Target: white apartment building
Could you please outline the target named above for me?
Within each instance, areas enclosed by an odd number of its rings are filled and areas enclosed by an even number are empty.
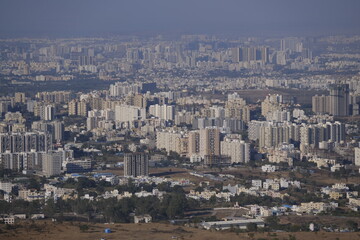
[[[245,163],[249,162],[250,158],[250,144],[238,139],[235,139],[225,138],[223,142],[222,140],[220,144],[221,145],[220,150],[221,148],[221,155],[225,155],[230,156],[231,160],[231,163]]]

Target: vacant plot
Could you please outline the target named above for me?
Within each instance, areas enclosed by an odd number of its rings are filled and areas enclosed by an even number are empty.
[[[246,100],[250,102],[263,101],[268,94],[279,94],[284,96],[285,98],[294,97],[296,98],[298,103],[303,104],[311,104],[311,100],[314,95],[318,94],[319,95],[328,93],[326,91],[306,90],[306,91],[298,89],[249,89],[247,90],[241,90],[237,91],[241,97],[245,98]]]
[[[146,239],[163,240],[167,239],[216,240],[239,239],[266,239],[270,240],[277,239],[296,239],[300,240],[321,239],[327,239],[334,240],[338,239],[351,240],[360,238],[360,233],[333,233],[323,232],[313,233],[307,232],[287,233],[283,232],[275,233],[241,233],[237,234],[229,231],[208,231],[201,229],[157,223],[145,224],[88,224],[85,230],[80,230],[79,226],[87,223],[54,223],[47,221],[42,221],[34,223],[22,223],[14,229],[8,229],[3,225],[0,226],[1,231],[0,235],[0,239],[13,240],[36,240],[66,240],[73,239],[80,240],[99,239],[103,238],[108,240],[113,239],[127,239],[125,240]],[[103,232],[105,228],[110,228],[113,232],[108,234]]]

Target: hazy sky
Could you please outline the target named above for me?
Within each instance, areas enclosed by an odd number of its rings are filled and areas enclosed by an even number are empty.
[[[110,34],[147,33],[153,34],[162,33],[231,33],[245,35],[284,34],[297,35],[319,33],[328,33],[332,34],[345,33],[360,33],[360,0],[0,0],[0,36],[74,36]]]

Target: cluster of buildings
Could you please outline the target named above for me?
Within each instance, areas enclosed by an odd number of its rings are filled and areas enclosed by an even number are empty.
[[[343,71],[360,67],[349,63],[358,57],[323,53],[314,57],[312,53],[312,41],[304,38],[286,38],[267,41],[255,38],[232,40],[223,45],[223,39],[200,35],[187,35],[178,40],[170,41],[163,39],[140,39],[133,41],[122,39],[94,39],[89,42],[54,40],[40,40],[34,43],[30,42],[16,50],[3,52],[0,67],[0,73],[9,85],[26,84],[35,84],[40,81],[66,81],[71,85],[74,81],[88,79],[108,83],[103,89],[84,92],[72,90],[6,93],[0,100],[0,167],[27,174],[36,174],[50,178],[65,174],[78,174],[112,166],[118,161],[124,172],[124,178],[108,174],[97,174],[92,178],[109,182],[112,186],[125,183],[130,176],[137,183],[145,182],[159,184],[167,180],[149,177],[151,167],[168,166],[198,168],[199,172],[191,174],[196,177],[210,177],[204,173],[210,168],[223,170],[232,165],[236,167],[256,167],[262,175],[268,176],[277,171],[307,170],[304,165],[330,170],[329,174],[346,171],[358,174],[360,164],[359,127],[352,119],[360,114],[360,76],[342,76]],[[210,189],[203,191],[190,190],[186,197],[198,200],[209,200],[213,196],[228,202],[237,194],[243,193],[258,197],[265,196],[284,199],[288,188],[300,188],[300,182],[287,180],[279,177],[279,179],[251,179],[251,188],[240,185],[227,186],[221,191]],[[30,201],[53,197],[74,198],[76,193],[46,184],[45,190],[20,189],[19,198]],[[358,194],[341,185],[321,189],[320,193],[336,201],[347,198],[352,209],[359,205]],[[299,204],[291,208],[298,213],[316,213],[332,209],[337,205],[324,201]],[[119,199],[126,197],[163,196],[161,191],[131,193],[112,190],[100,196],[106,198],[115,197]],[[268,208],[253,205],[250,209],[250,216],[268,216],[286,212],[286,207]],[[222,223],[224,228],[232,224],[243,226],[250,222],[262,226],[262,221],[254,220]],[[5,198],[10,199],[12,182],[0,183],[0,189],[7,193]],[[172,185],[191,186],[187,179],[170,181]],[[228,177],[224,176],[211,176],[211,180],[219,182]],[[322,38],[320,44],[332,44],[330,38]],[[304,90],[304,94],[291,95],[296,89]],[[215,223],[206,223],[204,228],[216,228]],[[86,195],[79,197],[94,200],[94,196]],[[273,94],[264,94],[263,89]]]

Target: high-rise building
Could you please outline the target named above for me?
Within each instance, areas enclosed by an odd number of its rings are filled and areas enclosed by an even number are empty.
[[[149,159],[147,154],[141,153],[126,153],[124,157],[124,176],[138,177],[139,176],[148,176],[149,174]]]
[[[89,106],[87,102],[85,101],[79,101],[77,104],[77,115],[83,116],[87,116],[87,113],[89,109]]]
[[[242,106],[235,103],[234,102],[236,101],[229,101],[226,103],[225,110],[225,117],[227,118],[231,118],[241,120],[247,123],[248,122],[250,121],[250,108],[247,106],[246,105]]]
[[[87,130],[87,131],[91,131],[92,129],[97,128],[97,119],[99,118],[95,117],[88,117],[86,122]]]
[[[48,121],[52,121],[54,119],[55,113],[55,107],[52,105],[46,105],[45,107],[44,105],[44,110],[42,116],[41,114],[41,119]]]
[[[259,121],[258,124],[252,124],[251,129],[249,125],[249,139],[254,138],[254,137],[258,136],[259,142],[259,146],[261,149],[266,148],[272,148],[284,143],[289,143],[292,141],[300,141],[300,126],[298,125],[286,122],[282,123],[269,122],[265,122],[262,125]],[[250,130],[253,131],[255,126],[259,126],[258,131],[250,133]],[[251,138],[250,138],[250,134],[251,134]]]
[[[324,142],[330,142],[339,143],[343,141],[345,141],[346,137],[345,125],[339,122],[333,122],[335,123],[326,122],[328,123],[324,123],[305,125],[305,124],[301,127],[300,131],[301,139],[301,144],[305,146],[310,146],[314,148],[315,148],[319,147],[319,143]]]
[[[205,155],[214,156],[219,156],[220,154],[220,132],[219,128],[215,127],[206,127],[208,128],[200,129],[200,156],[204,157]]]
[[[72,96],[71,97],[71,92],[63,91],[56,91],[52,92],[39,92],[36,94],[36,98],[42,102],[51,103],[67,103],[71,100]]]
[[[353,115],[359,115],[360,113],[360,96],[358,95],[351,95],[350,98],[350,114]]]
[[[333,115],[334,116],[348,116],[349,114],[349,85],[347,84],[333,84],[331,85],[330,86],[330,101],[329,105],[330,105],[329,109],[329,113]]]
[[[167,104],[161,105],[157,104],[155,105],[151,105],[149,108],[149,113],[154,116],[164,120],[174,120],[175,116],[175,107],[172,105],[165,105]]]
[[[245,163],[249,162],[250,158],[250,144],[240,140],[241,139],[237,139],[225,138],[223,142],[222,140],[220,144],[221,146],[221,155],[223,155],[230,156],[231,160],[231,163]]]
[[[261,103],[261,113],[264,117],[265,116],[270,112],[272,112],[277,110],[281,111],[282,107],[283,98],[282,95],[274,94],[275,95],[270,95],[266,96],[265,100]]]
[[[34,130],[51,133],[53,141],[57,142],[61,142],[63,140],[64,132],[64,125],[62,122],[58,121],[47,122],[45,121],[37,121],[33,122],[31,127],[33,131]]]
[[[21,92],[16,92],[15,95],[15,103],[24,103],[26,102],[26,98],[25,93]]]
[[[75,100],[73,100],[69,102],[68,107],[68,114],[71,115],[77,115],[77,101]]]
[[[43,132],[13,132],[11,133],[0,133],[0,153],[8,152],[13,153],[20,152],[43,151],[45,152],[51,149],[52,145],[52,138],[51,134]]]
[[[111,84],[109,89],[110,95],[110,96],[114,97],[125,96],[129,94],[136,94],[141,93],[141,85],[139,84],[132,84],[121,82],[116,82],[115,84]]]
[[[81,101],[73,100],[69,102],[68,107],[68,114],[71,115],[87,116],[87,113],[89,109],[89,104],[84,100]]]
[[[57,142],[60,142],[64,140],[64,126],[63,122],[57,121],[53,121],[52,123],[51,121],[52,127],[52,132],[53,140]]]
[[[233,48],[232,51],[232,58],[233,62],[237,63],[238,62],[249,62],[260,61],[263,63],[267,63],[269,60],[269,51],[268,47],[242,47],[238,48]]]
[[[165,149],[167,153],[174,152],[175,152],[183,156],[188,154],[188,136],[183,132],[173,130],[171,131],[158,131],[156,134],[156,147],[159,149]]]
[[[15,171],[26,170],[36,170],[41,171],[42,169],[42,163],[44,158],[46,154],[45,152],[39,152],[31,151],[33,152],[29,152],[11,153],[10,152],[4,153],[0,153],[0,163],[2,167],[6,169],[10,169]]]
[[[6,101],[7,100],[3,101],[0,101],[0,114],[8,112],[9,109],[11,105],[11,101]]]
[[[354,148],[355,152],[355,159],[354,163],[356,166],[360,166],[360,148],[359,147],[355,147],[357,148]]]
[[[54,151],[49,151],[45,156],[45,157],[43,160],[42,167],[43,173],[46,177],[50,177],[52,176],[61,174],[61,168],[63,159],[63,155],[62,152]]]
[[[329,113],[329,103],[330,101],[329,96],[321,95],[322,96],[316,95],[312,97],[312,111],[315,113],[320,114]]]
[[[189,142],[188,147],[189,155],[190,157],[194,155],[199,155],[200,153],[200,132],[198,131],[192,131],[190,132],[189,133],[189,138],[188,136]]]
[[[292,37],[288,37],[290,38],[281,39],[280,44],[280,49],[281,51],[285,51],[290,50],[292,52],[302,52],[303,48],[303,45],[299,38]]]
[[[0,190],[4,191],[7,195],[8,194],[11,193],[13,185],[11,182],[6,182],[0,181]]]
[[[138,107],[127,105],[121,105],[115,107],[115,117],[116,121],[123,122],[129,122],[146,119],[146,110],[147,109]]]

